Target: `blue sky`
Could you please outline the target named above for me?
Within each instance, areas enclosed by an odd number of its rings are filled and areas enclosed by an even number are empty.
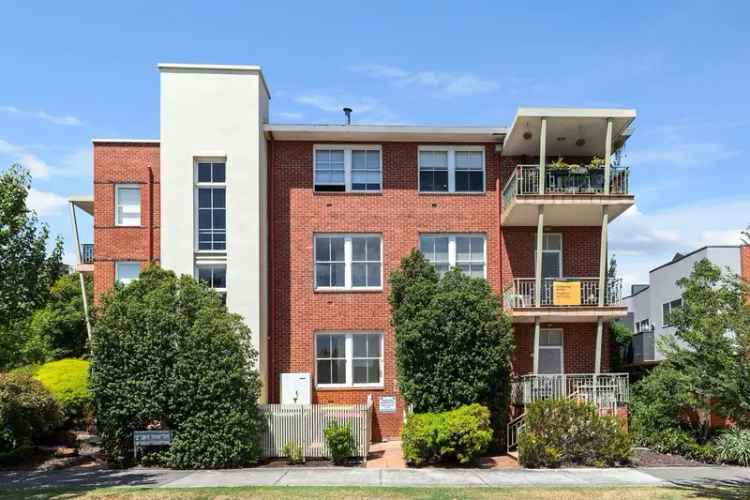
[[[610,226],[610,247],[627,282],[647,280],[647,271],[679,252],[707,244],[739,243],[739,230],[750,223],[750,170],[743,159],[748,151],[746,132],[750,126],[750,44],[747,25],[749,2],[541,2],[530,10],[528,2],[355,2],[341,2],[145,2],[51,2],[42,6],[34,2],[4,2],[0,10],[4,19],[0,58],[6,63],[0,83],[0,166],[22,161],[35,174],[31,202],[55,234],[64,236],[68,261],[74,250],[65,199],[69,194],[91,194],[91,137],[159,137],[158,62],[261,64],[272,92],[272,122],[341,122],[341,105],[353,106],[355,123],[509,125],[517,106],[597,106],[637,108],[639,116],[623,163],[630,166],[637,206]]]

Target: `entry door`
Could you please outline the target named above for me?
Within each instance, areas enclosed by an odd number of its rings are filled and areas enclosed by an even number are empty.
[[[559,329],[542,329],[540,332],[539,345],[539,353],[538,374],[562,374],[564,369],[563,358],[563,332]]]

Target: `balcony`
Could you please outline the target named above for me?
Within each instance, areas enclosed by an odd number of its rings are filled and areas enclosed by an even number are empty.
[[[652,329],[637,332],[632,336],[629,348],[626,357],[627,364],[637,365],[650,364],[656,363],[655,334]]]
[[[76,266],[76,272],[93,272],[94,268],[94,245],[89,243],[85,243],[80,245],[80,262]]]
[[[603,374],[551,374],[525,375],[518,378],[512,383],[511,402],[515,405],[527,405],[539,400],[568,398],[578,401],[594,403],[600,409],[614,410],[629,403],[629,377],[627,373],[605,373]]]
[[[610,167],[609,193],[605,194],[605,173],[601,166],[566,165],[558,168],[554,164],[545,167],[544,184],[540,191],[540,165],[517,165],[504,187],[502,195],[502,224],[509,226],[533,226],[537,224],[538,205],[546,206],[544,223],[551,226],[592,225],[600,225],[602,218],[601,205],[609,206],[609,217],[611,221],[634,204],[634,198],[629,192],[629,167]]]
[[[626,315],[627,309],[622,303],[622,279],[612,279],[606,281],[603,306],[599,307],[599,277],[570,278],[547,278],[542,280],[542,289],[540,295],[540,305],[536,305],[536,282],[534,277],[527,278],[514,278],[512,286],[505,290],[503,295],[506,308],[510,309],[514,320],[518,322],[532,322],[536,316],[544,316],[546,321],[595,321],[599,318],[614,318]]]

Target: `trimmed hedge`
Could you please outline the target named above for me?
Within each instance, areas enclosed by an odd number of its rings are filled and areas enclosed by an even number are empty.
[[[67,421],[73,424],[77,424],[91,415],[92,409],[92,396],[88,386],[89,380],[90,362],[82,359],[69,358],[44,364],[35,371],[33,377],[45,387],[59,403]]]
[[[21,446],[31,444],[37,438],[60,425],[62,416],[59,406],[50,393],[37,381],[26,374],[0,374],[0,452],[4,453],[11,452]]]
[[[417,465],[432,463],[457,461],[463,464],[473,462],[487,450],[492,441],[493,433],[490,421],[490,410],[480,404],[470,404],[448,412],[415,414],[409,417],[402,431],[402,450],[407,463]]]
[[[218,294],[189,276],[176,277],[174,273],[151,266],[142,272],[139,278],[125,287],[118,286],[104,298],[93,333],[91,389],[95,400],[98,430],[104,454],[113,465],[128,465],[133,459],[133,431],[148,428],[168,429],[174,431],[170,449],[149,456],[145,459],[151,463],[180,468],[236,468],[256,463],[260,456],[260,437],[264,423],[258,405],[261,384],[256,368],[257,352],[253,349],[249,330],[239,315],[228,313]]]
[[[623,428],[617,417],[599,415],[594,405],[589,403],[584,404],[567,399],[537,401],[526,407],[525,427],[521,432],[518,440],[519,458],[522,465],[529,468],[542,467],[558,467],[562,465],[573,464],[602,467],[625,463],[629,461],[632,449],[630,438]]]

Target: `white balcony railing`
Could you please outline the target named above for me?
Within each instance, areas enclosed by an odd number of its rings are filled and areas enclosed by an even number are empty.
[[[563,169],[556,169],[550,166],[545,169],[545,177],[544,194],[604,194],[604,169],[582,166]],[[539,185],[539,165],[518,165],[514,170],[503,189],[503,207],[507,206],[517,195],[533,195],[540,194]],[[629,194],[629,169],[625,167],[610,167],[610,194]]]
[[[555,281],[581,282],[581,306],[597,306],[599,302],[599,278],[547,278],[542,280],[541,301],[541,306],[570,307],[554,305],[554,285]],[[504,292],[505,304],[511,308],[519,308],[536,307],[535,300],[536,278],[514,278],[512,286]],[[604,305],[610,306],[620,304],[622,297],[622,279],[607,279],[604,300]]]
[[[520,405],[527,405],[538,400],[567,398],[594,403],[598,408],[611,409],[625,405],[629,402],[629,377],[627,373],[608,373],[604,374],[583,374],[525,375],[518,378],[512,383],[511,399],[513,404]]]

